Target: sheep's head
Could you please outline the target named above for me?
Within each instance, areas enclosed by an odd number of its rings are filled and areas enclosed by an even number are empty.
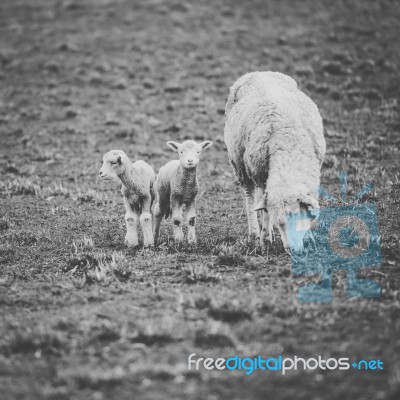
[[[255,206],[254,211],[259,211],[263,210],[268,212],[269,226],[268,228],[271,238],[273,226],[277,227],[279,231],[286,251],[289,252],[291,248],[296,251],[303,249],[304,239],[307,233],[314,227],[315,219],[318,215],[319,205],[318,201],[311,194],[301,194],[296,196],[289,196],[284,198],[268,198],[264,195],[262,199]],[[289,243],[288,233],[287,218],[290,213],[300,213],[302,212],[306,218],[297,221],[296,226],[297,235],[292,235],[291,243]]]
[[[202,151],[208,148],[214,143],[208,140],[201,143],[197,143],[192,140],[187,140],[180,144],[176,142],[172,141],[168,141],[167,144],[170,148],[178,153],[180,161],[183,167],[187,169],[191,169],[196,168],[199,162]]]
[[[117,179],[119,175],[121,175],[125,170],[124,160],[128,159],[124,151],[118,150],[112,150],[108,152],[103,156],[103,163],[99,173],[100,178],[104,180],[110,180]]]

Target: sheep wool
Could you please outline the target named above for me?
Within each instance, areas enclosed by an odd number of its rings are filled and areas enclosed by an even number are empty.
[[[192,140],[188,140],[180,144],[171,140],[166,144],[179,155],[179,160],[173,160],[160,168],[156,182],[156,195],[154,237],[156,243],[159,238],[160,227],[163,217],[168,218],[171,214],[173,221],[174,238],[176,242],[181,242],[184,238],[182,227],[183,217],[183,206],[186,205],[186,219],[188,226],[188,242],[192,244],[196,243],[195,227],[196,221],[195,201],[199,190],[199,185],[197,177],[197,166],[199,162],[202,151],[210,147],[213,143],[210,141],[205,141],[199,144]]]
[[[285,248],[289,249],[286,222],[286,213],[319,208],[317,190],[320,180],[320,171],[326,149],[321,116],[315,103],[297,87],[297,83],[290,77],[278,72],[252,72],[240,77],[230,89],[225,111],[225,121],[224,138],[231,164],[238,180],[245,192],[250,237],[260,237],[262,247],[266,233],[272,239],[273,226],[279,229]],[[259,227],[257,211],[263,211],[262,231]]]
[[[153,168],[148,164],[141,160],[132,163],[125,153],[120,150],[111,150],[103,156],[103,164],[99,172],[100,178],[104,180],[109,180],[113,179],[118,180],[122,183],[121,191],[123,196],[126,211],[125,216],[127,231],[125,238],[125,242],[127,246],[134,247],[138,246],[139,242],[138,237],[138,230],[139,222],[142,228],[144,247],[153,246],[154,242],[152,228],[152,213],[151,209],[155,196],[154,186],[155,178],[155,174]]]

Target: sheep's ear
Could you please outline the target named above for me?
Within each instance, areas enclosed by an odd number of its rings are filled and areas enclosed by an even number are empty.
[[[122,160],[121,156],[118,156],[117,161],[117,162],[120,166],[122,164]]]
[[[208,140],[203,142],[199,145],[201,146],[203,150],[205,150],[212,146],[213,144],[213,142]]]
[[[255,211],[259,211],[266,210],[264,199],[262,199],[255,205],[254,210]]]
[[[172,150],[177,152],[179,147],[179,143],[172,141],[168,141],[167,144],[167,146],[171,148]]]

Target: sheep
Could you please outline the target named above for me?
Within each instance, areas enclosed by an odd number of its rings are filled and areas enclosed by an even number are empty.
[[[297,83],[290,77],[278,72],[252,72],[244,75],[236,81],[230,90],[225,110],[224,140],[227,147],[229,159],[237,178],[245,193],[249,233],[251,238],[259,238],[263,249],[266,234],[272,242],[273,227],[278,228],[286,251],[290,251],[286,221],[286,213],[319,209],[317,189],[319,185],[321,165],[325,156],[326,147],[323,131],[322,119],[315,103],[297,87]],[[261,233],[258,221],[257,211],[262,211],[263,216]],[[300,243],[295,245],[302,247],[303,238]]]
[[[152,207],[155,196],[154,186],[155,178],[155,174],[153,168],[145,162],[141,160],[132,163],[123,150],[112,150],[103,155],[103,163],[99,173],[101,179],[106,180],[120,180],[122,184],[121,191],[123,196],[126,211],[125,216],[127,231],[125,238],[125,244],[129,247],[135,247],[139,245],[138,234],[138,229],[139,221],[142,228],[143,234],[143,241],[144,247],[149,247],[154,245],[152,226]]]
[[[159,237],[160,225],[164,216],[167,219],[172,214],[174,238],[176,242],[181,242],[184,238],[182,227],[183,215],[183,205],[186,205],[186,219],[188,226],[188,243],[192,244],[196,243],[195,227],[196,221],[195,201],[199,190],[199,185],[197,177],[197,166],[199,162],[201,152],[209,147],[214,143],[208,140],[199,144],[192,140],[187,140],[180,144],[173,141],[168,141],[166,145],[179,154],[179,160],[172,160],[160,168],[156,182],[156,200],[154,214],[155,218],[154,231],[155,242],[157,242]]]

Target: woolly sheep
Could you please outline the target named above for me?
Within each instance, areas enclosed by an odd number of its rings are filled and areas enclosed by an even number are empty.
[[[126,245],[130,247],[135,247],[139,245],[138,234],[138,229],[139,221],[142,228],[144,247],[153,246],[154,242],[152,228],[152,214],[151,209],[155,196],[154,190],[155,174],[152,167],[144,161],[140,160],[133,163],[123,151],[119,150],[112,150],[103,155],[103,164],[99,172],[100,178],[104,180],[119,179],[122,184],[121,191],[123,196],[126,211],[125,218],[127,230],[125,241]]]
[[[160,225],[163,217],[167,218],[172,214],[174,237],[176,242],[182,241],[184,237],[182,228],[183,214],[183,205],[186,205],[186,220],[188,224],[188,242],[192,244],[196,243],[195,227],[196,221],[195,202],[199,187],[197,176],[197,166],[200,159],[200,155],[202,151],[209,148],[213,143],[208,140],[199,144],[192,140],[187,140],[180,144],[173,141],[168,141],[167,145],[179,154],[179,160],[174,160],[161,167],[157,177],[156,184],[155,224],[154,231],[155,243],[159,237]]]
[[[244,188],[250,237],[259,238],[263,247],[266,233],[272,241],[273,227],[278,227],[285,249],[289,250],[286,221],[286,213],[319,208],[317,189],[320,181],[320,170],[325,154],[326,147],[323,132],[322,120],[317,107],[311,99],[297,88],[297,84],[292,78],[277,72],[255,72],[246,74],[237,80],[231,88],[225,111],[225,124],[224,137],[231,165],[240,184]],[[263,211],[262,231],[261,235],[256,211]],[[295,247],[302,246],[302,237]]]

